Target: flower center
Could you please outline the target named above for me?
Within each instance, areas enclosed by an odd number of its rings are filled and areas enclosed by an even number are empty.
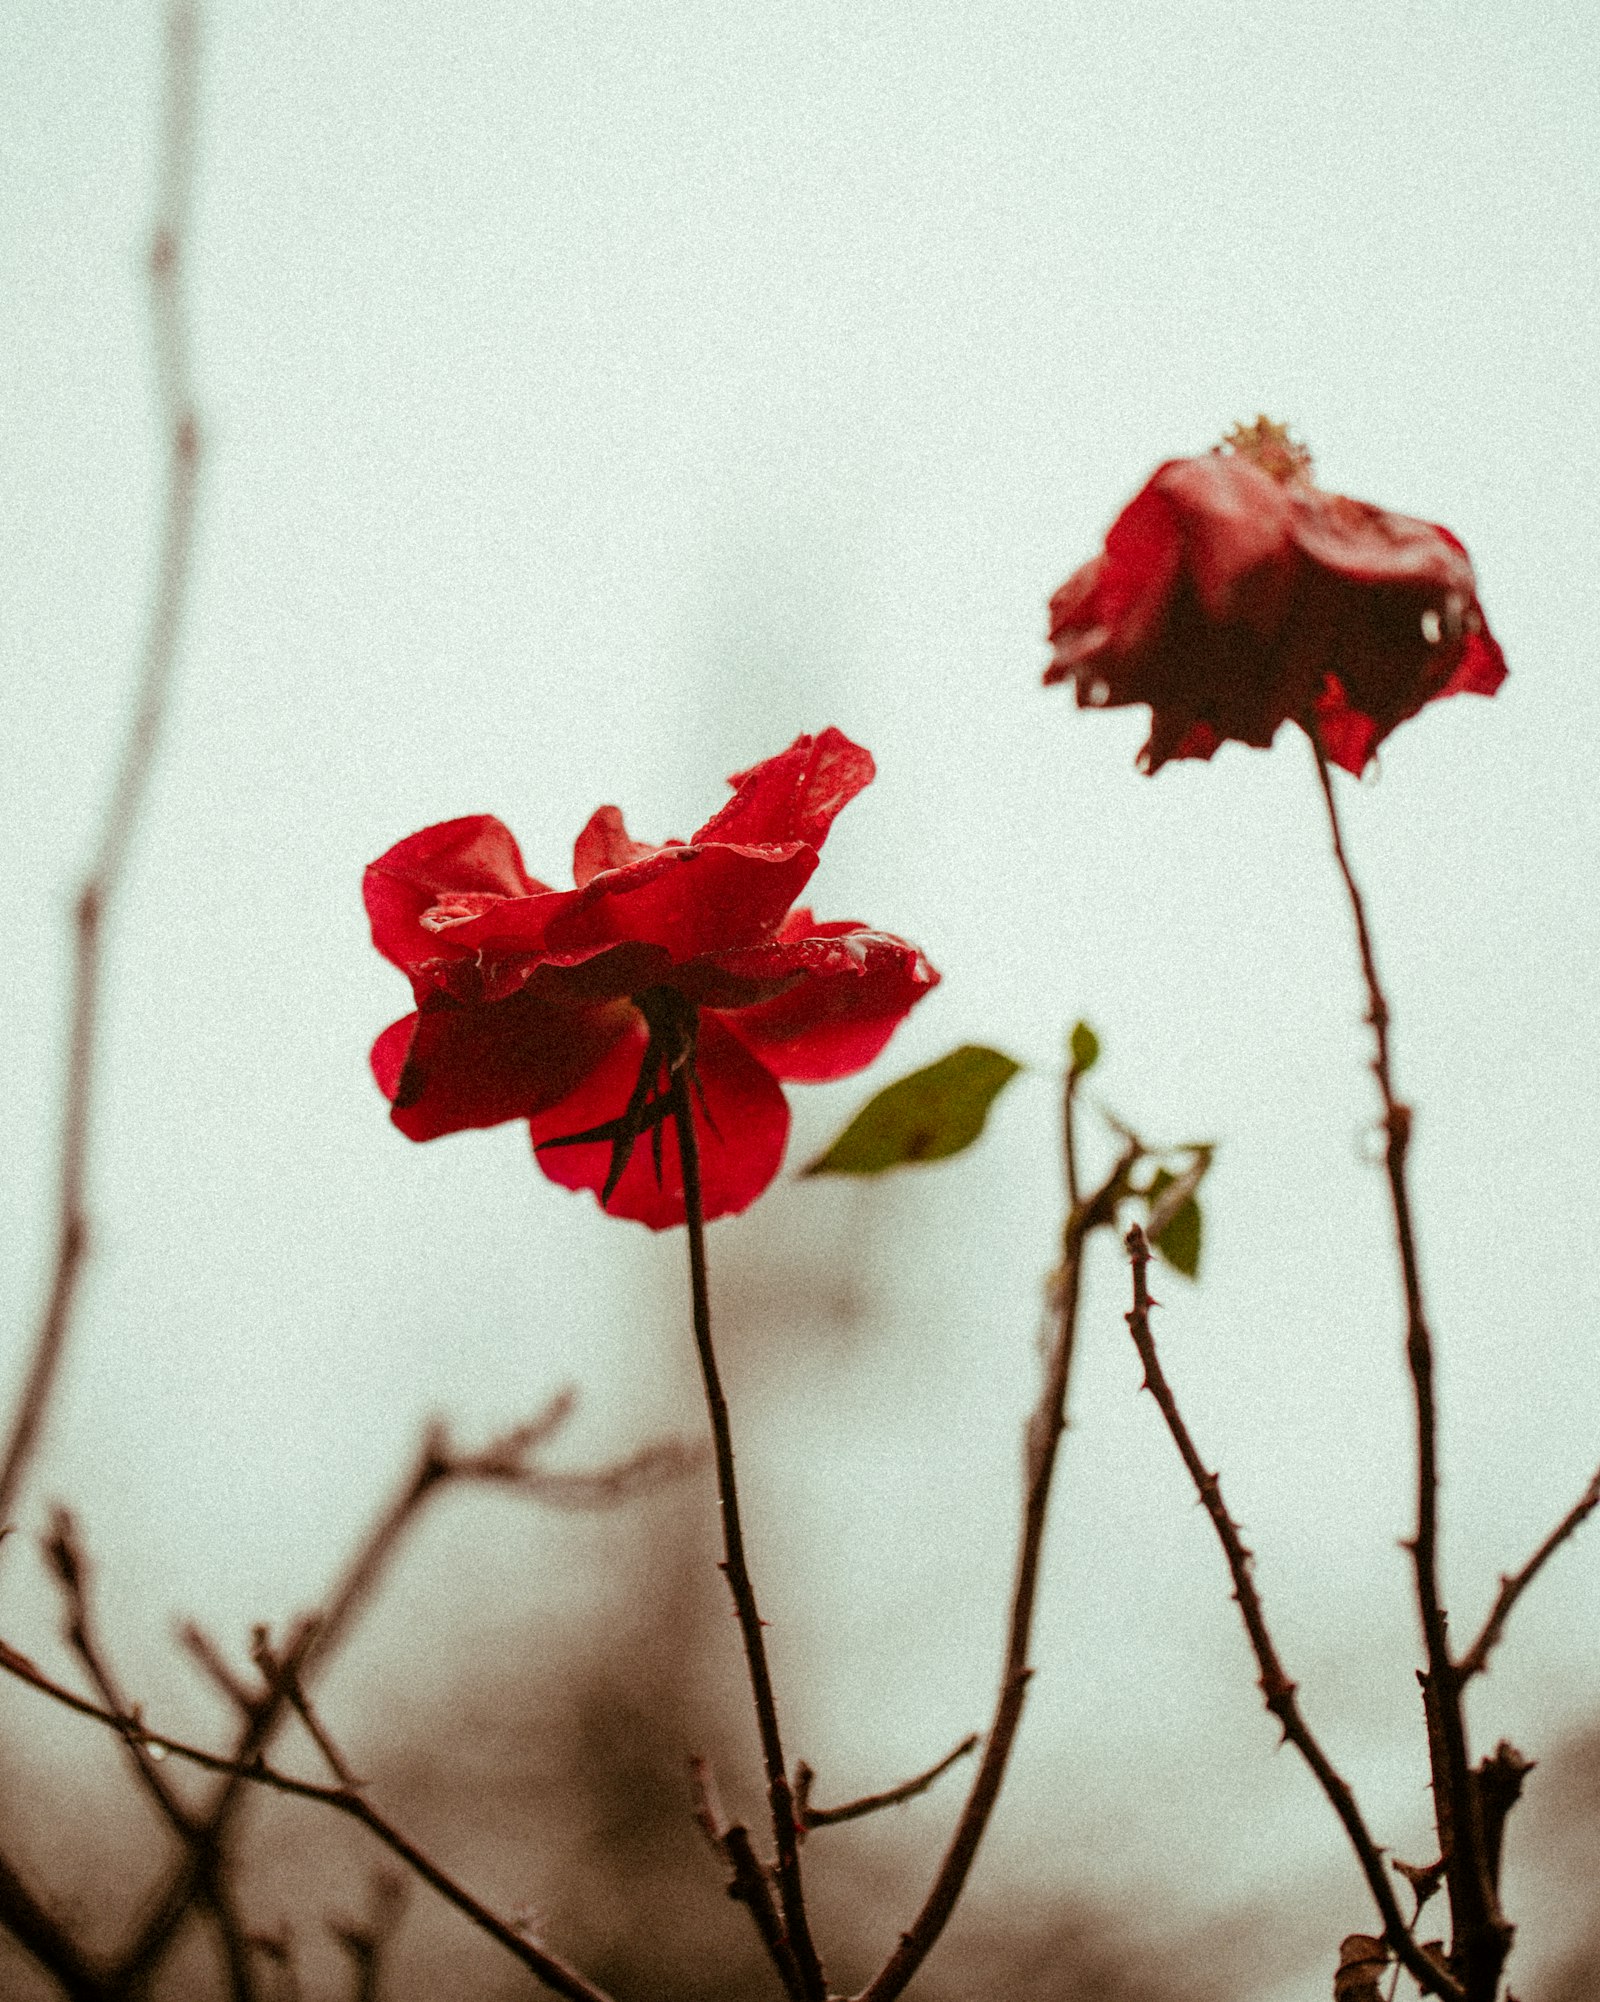
[[[1293,438],[1287,425],[1277,423],[1264,415],[1258,415],[1252,425],[1235,424],[1216,449],[1247,458],[1264,472],[1282,484],[1311,483],[1312,457],[1307,447]]]

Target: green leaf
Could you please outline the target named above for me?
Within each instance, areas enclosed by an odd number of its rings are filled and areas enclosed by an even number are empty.
[[[804,1175],[839,1174],[870,1175],[908,1164],[944,1158],[963,1151],[981,1135],[992,1101],[1022,1067],[1014,1060],[988,1047],[964,1045],[933,1064],[890,1084],[871,1099],[827,1149],[800,1172]]]
[[[1159,1257],[1188,1279],[1197,1278],[1201,1254],[1203,1230],[1202,1211],[1192,1195],[1183,1202],[1163,1228],[1151,1241]]]
[[[1072,1071],[1078,1076],[1083,1076],[1093,1068],[1100,1056],[1100,1042],[1094,1031],[1081,1019],[1073,1028],[1069,1041],[1070,1058]]]
[[[1192,1158],[1179,1174],[1158,1166],[1146,1187],[1138,1192],[1146,1201],[1150,1242],[1164,1261],[1186,1277],[1197,1278],[1202,1249],[1203,1217],[1195,1194],[1211,1164],[1213,1149],[1209,1144],[1198,1144],[1185,1149]]]

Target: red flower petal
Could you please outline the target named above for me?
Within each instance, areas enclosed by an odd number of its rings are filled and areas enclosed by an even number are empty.
[[[632,940],[662,946],[679,963],[706,953],[738,948],[771,935],[818,864],[815,848],[793,845],[762,848],[719,845],[667,846],[632,864],[611,870],[553,904],[539,919],[540,946],[552,954],[581,954]],[[497,932],[512,913],[503,907],[490,921]]]
[[[781,1164],[789,1126],[789,1110],[776,1079],[714,1016],[701,1019],[695,1064],[705,1105],[694,1104],[705,1219],[742,1211],[769,1185]],[[647,1043],[642,1021],[634,1014],[632,1026],[571,1094],[529,1121],[534,1145],[611,1121],[622,1113],[633,1090]],[[670,1120],[661,1127],[661,1178],[657,1182],[651,1136],[647,1133],[637,1143],[607,1206],[608,1214],[633,1219],[657,1231],[684,1223],[686,1214],[676,1133]],[[601,1192],[612,1162],[609,1141],[536,1152],[542,1172],[565,1187]]]
[[[377,1082],[391,1103],[393,1123],[410,1138],[419,1141],[534,1114],[569,1094],[637,1018],[627,1003],[578,1008],[527,988],[493,1005],[463,1005],[442,994],[431,995],[420,1011],[389,1026],[375,1042],[370,1059]]]
[[[1052,663],[1046,682],[1074,681],[1080,707],[1149,703],[1153,722],[1140,762],[1152,772],[1170,757],[1210,757],[1224,740],[1266,747],[1286,720],[1319,732],[1329,758],[1359,772],[1387,733],[1430,701],[1458,692],[1492,693],[1504,677],[1504,660],[1484,625],[1469,558],[1447,529],[1314,488],[1304,477],[1274,478],[1242,452],[1218,452],[1162,465],[1108,531],[1103,554],[1070,577],[1051,602]]]
[[[543,892],[546,886],[527,875],[515,837],[494,816],[469,816],[428,827],[398,843],[366,869],[362,891],[376,949],[417,982],[447,976],[450,965],[471,958],[473,951],[455,936],[460,924],[506,897],[523,898]]]
[[[900,939],[854,923],[816,924],[809,911],[796,911],[784,934],[799,920],[806,932],[742,954],[722,956],[721,967],[734,977],[766,982],[787,976],[789,984],[773,998],[724,1014],[727,1025],[782,1081],[821,1082],[849,1075],[873,1062],[909,1009],[936,985],[939,977],[915,947]]]
[[[609,805],[598,808],[578,837],[574,849],[574,883],[582,889],[599,873],[641,860],[658,851],[650,844],[637,842],[627,835],[620,809]]]
[[[836,816],[876,775],[871,754],[831,727],[815,736],[800,735],[788,749],[730,778],[736,795],[695,834],[693,842],[750,845],[801,843],[820,849]]]

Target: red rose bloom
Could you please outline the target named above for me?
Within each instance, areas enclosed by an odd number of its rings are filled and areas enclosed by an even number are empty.
[[[1359,775],[1386,734],[1433,699],[1465,691],[1491,696],[1506,676],[1503,658],[1484,621],[1467,552],[1450,531],[1312,486],[1309,456],[1279,427],[1262,418],[1207,455],[1163,463],[1110,527],[1103,553],[1074,574],[1051,600],[1052,661],[1045,682],[1075,681],[1080,708],[1149,703],[1153,725],[1139,762],[1152,773],[1170,758],[1209,758],[1225,740],[1267,747],[1285,720],[1301,723],[1334,762]]]
[[[616,807],[600,807],[575,842],[573,890],[555,891],[526,874],[515,839],[498,819],[476,815],[432,826],[397,844],[365,871],[364,894],[375,946],[410,978],[418,1008],[377,1038],[371,1064],[400,1130],[415,1140],[526,1117],[543,1172],[568,1187],[595,1189],[608,1211],[662,1229],[686,1220],[681,1165],[658,1086],[663,1064],[691,1063],[706,1218],[742,1210],[770,1183],[782,1160],[790,1114],[779,1081],[825,1082],[870,1064],[906,1013],[939,979],[913,945],[853,922],[820,923],[793,902],[812,873],[833,818],[875,775],[871,755],[831,728],[734,777],[735,796],[688,841],[653,846],[630,839]]]

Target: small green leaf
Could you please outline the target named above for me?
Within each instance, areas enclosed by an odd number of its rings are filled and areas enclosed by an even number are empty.
[[[869,1175],[907,1164],[943,1158],[959,1153],[979,1138],[994,1099],[1022,1066],[994,1049],[968,1045],[884,1088],[861,1110],[832,1144],[800,1172],[804,1175],[839,1174]]]
[[[1088,1024],[1080,1020],[1073,1028],[1069,1042],[1070,1059],[1072,1071],[1080,1078],[1094,1067],[1100,1057],[1100,1046],[1098,1037]]]
[[[1197,1278],[1201,1255],[1203,1226],[1202,1214],[1196,1199],[1191,1196],[1182,1203],[1158,1235],[1151,1240],[1159,1256],[1182,1275],[1190,1279]]]
[[[1191,1161],[1176,1175],[1164,1167],[1157,1167],[1146,1187],[1136,1192],[1146,1201],[1150,1242],[1163,1260],[1189,1279],[1197,1277],[1202,1248],[1203,1218],[1195,1195],[1210,1166],[1214,1150],[1208,1142],[1186,1147]]]

